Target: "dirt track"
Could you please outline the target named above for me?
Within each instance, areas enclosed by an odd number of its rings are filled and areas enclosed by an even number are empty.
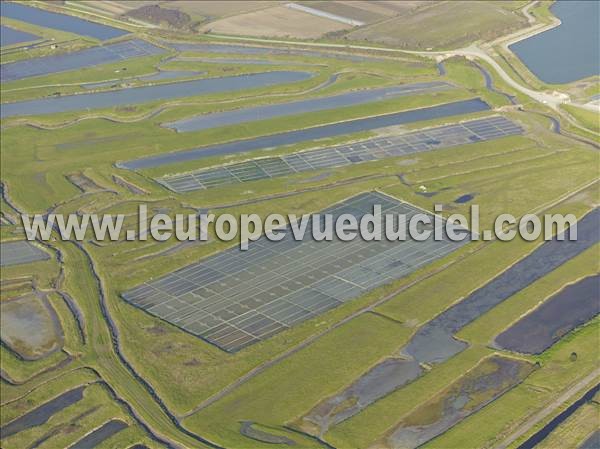
[[[576,395],[587,386],[596,378],[600,375],[600,368],[598,368],[581,380],[569,388],[562,394],[539,412],[535,414],[516,430],[511,434],[501,443],[493,448],[496,449],[506,449],[514,442],[533,428],[537,424],[545,419],[555,412],[560,406]]]

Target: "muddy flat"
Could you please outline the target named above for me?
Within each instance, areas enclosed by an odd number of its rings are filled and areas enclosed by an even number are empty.
[[[533,371],[534,365],[525,361],[499,356],[493,356],[482,361],[474,368],[465,374],[432,399],[415,409],[400,422],[397,427],[388,434],[378,447],[403,448],[416,448],[446,431],[470,415],[478,411],[521,382]]]
[[[63,337],[61,327],[55,312],[43,295],[29,294],[18,298],[4,301],[0,304],[0,334],[2,343],[25,360],[36,360],[46,356],[62,347]]]
[[[330,427],[356,414],[379,398],[385,396],[401,386],[415,379],[423,372],[418,362],[395,358],[388,358],[371,369],[346,389],[321,403],[302,418],[301,427],[314,434],[324,435]]]

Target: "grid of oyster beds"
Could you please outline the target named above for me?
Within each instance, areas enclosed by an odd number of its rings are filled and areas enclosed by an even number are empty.
[[[520,126],[501,116],[495,116],[460,123],[426,129],[395,136],[382,137],[355,143],[342,145],[330,148],[300,152],[288,155],[259,159],[182,174],[170,175],[156,180],[175,193],[182,193],[240,183],[255,181],[310,171],[343,166],[401,156],[443,148],[520,134],[524,131]]]
[[[141,39],[131,39],[125,41],[88,48],[70,53],[47,56],[29,59],[1,65],[0,76],[0,82],[20,80],[26,78],[51,74],[116,62],[132,58],[150,56],[161,54],[167,51]]]
[[[2,267],[21,264],[50,259],[50,255],[36,246],[26,241],[17,241],[13,242],[0,243],[0,265]]]
[[[358,237],[352,241],[315,241],[307,231],[302,240],[294,240],[289,225],[282,241],[270,241],[264,236],[250,244],[247,252],[234,247],[169,274],[159,279],[147,282],[122,294],[126,301],[160,318],[229,352],[234,352],[339,306],[376,288],[405,276],[459,248],[468,241],[451,241],[444,232],[442,240],[430,239],[418,242],[408,238],[404,241],[366,241]],[[407,218],[424,211],[378,192],[369,192],[355,196],[322,211],[337,216],[348,213],[360,219],[364,214],[373,213],[373,205],[380,204],[383,214],[406,214]],[[464,229],[455,227],[457,233]],[[313,229],[310,221],[307,229]]]

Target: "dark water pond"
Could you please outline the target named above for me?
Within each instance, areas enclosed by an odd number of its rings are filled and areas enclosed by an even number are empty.
[[[404,353],[423,363],[441,363],[466,348],[467,343],[455,339],[454,334],[471,322],[569,260],[586,250],[600,240],[600,209],[595,209],[577,223],[577,240],[566,239],[562,241],[555,239],[544,243],[531,253],[485,285],[423,326],[413,337],[410,342],[404,349]],[[568,229],[565,236],[570,235]]]
[[[567,83],[591,76],[600,74],[600,27],[598,26],[600,14],[600,1],[571,0],[569,1],[558,1],[552,5],[551,12],[562,21],[560,26],[516,43],[510,47],[533,73],[542,81],[553,84]]]
[[[583,279],[574,284],[568,286],[547,300],[535,310],[521,319],[497,337],[495,343],[501,348],[517,352],[532,354],[539,354],[551,346],[566,334],[575,328],[587,322],[600,312],[600,275],[595,275]]]
[[[106,440],[121,431],[127,428],[128,424],[120,420],[115,419],[107,422],[99,428],[90,433],[74,444],[68,449],[92,449],[99,445]]]
[[[29,33],[12,28],[0,24],[0,45],[3,47],[25,42],[35,41],[36,40],[41,39],[41,37],[31,33]]]
[[[390,114],[352,120],[294,131],[285,132],[256,138],[177,152],[144,158],[117,164],[120,168],[133,169],[131,170],[150,168],[175,163],[195,160],[211,156],[232,154],[267,148],[272,148],[311,140],[320,139],[386,127],[462,114],[489,110],[489,105],[478,98]]]
[[[0,428],[0,432],[2,438],[6,438],[17,433],[35,426],[39,426],[45,423],[55,414],[67,407],[81,400],[83,396],[83,392],[86,387],[82,386],[66,392],[31,411]]]
[[[101,40],[106,40],[122,36],[129,33],[128,31],[89,21],[65,14],[56,13],[33,7],[6,1],[2,1],[0,9],[1,16],[6,17],[35,25],[58,30],[68,32]]]
[[[467,202],[471,201],[474,197],[474,195],[472,194],[466,194],[464,195],[463,195],[454,200],[454,203],[459,204],[467,203]]]
[[[131,105],[160,100],[166,100],[227,91],[231,92],[241,90],[302,81],[310,78],[312,74],[308,72],[284,71],[274,71],[254,74],[186,81],[149,86],[122,89],[104,92],[62,96],[2,104],[0,117],[4,118],[13,116],[34,115],[56,113]]]

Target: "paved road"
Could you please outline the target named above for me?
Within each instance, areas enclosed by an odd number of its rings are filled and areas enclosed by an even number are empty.
[[[232,40],[282,44],[293,46],[297,45],[338,49],[350,49],[372,51],[380,51],[392,53],[412,54],[439,59],[454,56],[461,56],[481,59],[490,64],[503,80],[515,89],[532,98],[558,111],[558,105],[569,102],[569,96],[560,92],[550,93],[534,90],[522,85],[516,81],[483,49],[475,45],[456,50],[444,51],[413,51],[373,46],[320,43],[301,43],[292,41],[257,38],[245,38],[221,35],[213,35],[220,38]],[[486,45],[491,47],[494,43],[505,41],[503,45],[507,46],[516,41],[529,37],[560,25],[560,20],[556,18],[549,24],[541,24],[537,22],[534,16],[530,14],[529,9],[536,3],[532,3],[525,6],[522,11],[531,26],[528,28],[503,37]],[[598,112],[599,108],[594,105],[587,104],[571,103],[581,108]],[[579,126],[573,122],[574,126]]]

